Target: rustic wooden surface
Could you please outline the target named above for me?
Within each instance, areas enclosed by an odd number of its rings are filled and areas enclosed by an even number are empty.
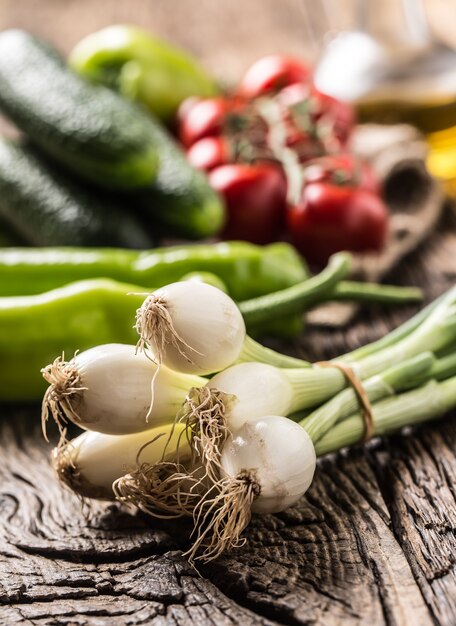
[[[179,555],[187,543],[188,527],[179,523],[156,525],[115,505],[92,504],[83,508],[78,500],[58,485],[48,464],[49,448],[40,437],[38,408],[31,407],[20,410],[4,407],[0,411],[0,626],[39,625],[118,626],[144,624],[159,626],[288,624],[329,625],[450,626],[456,624],[456,425],[452,417],[407,436],[403,435],[321,461],[315,481],[307,496],[286,513],[254,520],[247,533],[247,547],[224,557],[196,574]],[[256,0],[219,3],[203,0],[0,0],[0,27],[21,26],[51,38],[65,51],[85,33],[108,23],[125,21],[142,23],[186,46],[202,56],[209,67],[230,78],[255,57],[272,49],[300,52],[302,33],[298,0]],[[401,266],[396,275],[404,283],[424,285],[428,299],[444,291],[456,278],[456,221],[447,216],[439,234]],[[363,314],[347,331],[310,330],[303,341],[293,347],[310,357],[326,358],[380,336],[410,314],[413,308],[392,313],[380,309]]]

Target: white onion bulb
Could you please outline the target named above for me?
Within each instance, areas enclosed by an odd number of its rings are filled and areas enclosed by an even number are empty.
[[[172,421],[191,387],[205,384],[205,379],[176,372],[166,367],[160,367],[143,353],[136,354],[135,346],[124,344],[104,344],[77,354],[67,365],[79,376],[73,391],[66,389],[66,395],[61,394],[66,382],[60,387],[55,385],[49,389],[58,397],[60,409],[64,416],[83,428],[114,435],[127,434],[146,430]],[[44,408],[49,404],[49,399],[45,395]],[[61,367],[62,363],[57,362],[56,367]],[[73,382],[66,385],[71,388]]]
[[[308,489],[312,481],[316,466],[316,455],[312,441],[306,431],[298,424],[282,416],[267,416],[252,422],[247,422],[235,433],[228,438],[222,450],[221,459],[222,466],[227,476],[235,477],[247,472],[259,486],[260,493],[252,502],[252,512],[261,513],[273,513],[281,511],[294,504]]]
[[[226,416],[228,426],[232,433],[242,427],[245,422],[255,420],[265,415],[285,415],[289,413],[292,405],[293,395],[293,388],[286,376],[280,369],[267,364],[251,362],[237,364],[228,368],[213,377],[207,384],[208,388],[220,390],[237,398],[229,405]]]
[[[183,372],[203,375],[219,371],[231,365],[240,355],[246,335],[245,323],[235,302],[226,294],[216,287],[195,281],[184,281],[170,284],[155,291],[146,300],[137,315],[137,329],[144,343],[150,346],[159,359],[170,368]]]
[[[160,428],[129,435],[115,436],[92,432],[86,432],[61,447],[55,448],[52,455],[52,462],[59,478],[76,493],[85,497],[105,499],[114,499],[112,485],[114,481],[137,468],[137,459],[138,453],[145,444],[151,443],[142,449],[138,459],[139,463],[148,463],[152,465],[160,461],[169,438],[170,428],[166,429]],[[169,443],[169,450],[174,448],[182,429],[178,424]],[[185,454],[185,441],[181,447],[181,453]]]

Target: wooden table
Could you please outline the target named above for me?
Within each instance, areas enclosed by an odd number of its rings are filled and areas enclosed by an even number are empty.
[[[179,522],[158,524],[113,505],[85,504],[59,486],[48,464],[49,449],[39,433],[39,408],[2,408],[0,420],[0,625],[61,625],[120,626],[146,624],[157,626],[288,624],[424,626],[456,624],[456,425],[451,417],[413,433],[321,460],[313,487],[298,505],[279,515],[254,519],[246,534],[247,545],[201,570],[201,578],[182,558],[179,551],[187,545],[188,526]],[[65,50],[85,32],[114,21],[134,21],[156,26],[156,30],[175,37],[216,65],[223,62],[233,72],[247,61],[272,48],[298,50],[300,33],[296,2],[271,0],[225,3],[225,16],[241,5],[250,20],[258,12],[254,44],[242,22],[237,24],[241,42],[237,51],[233,33],[217,40],[210,27],[215,11],[213,1],[120,1],[56,0],[17,2],[1,0],[0,26],[25,25],[53,39]],[[396,271],[398,282],[422,285],[430,299],[454,283],[456,275],[456,219],[447,215],[436,235]],[[304,351],[311,358],[327,358],[381,336],[413,312],[411,308],[393,313],[381,309],[363,313],[349,329],[331,332],[311,328],[296,350]],[[205,45],[192,34],[194,6],[200,6],[199,25],[210,39]],[[260,28],[276,33],[273,46]],[[180,18],[170,15],[179,6]]]

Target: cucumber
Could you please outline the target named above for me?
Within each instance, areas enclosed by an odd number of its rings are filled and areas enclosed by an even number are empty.
[[[39,246],[113,246],[137,248],[149,248],[154,242],[150,236],[146,234],[139,218],[119,206],[109,197],[105,197],[70,180],[27,148],[5,139],[0,139],[0,219],[5,222],[28,243]]]
[[[196,239],[215,235],[224,223],[224,208],[220,198],[210,187],[205,176],[190,166],[181,150],[159,123],[138,108],[107,88],[89,84],[66,68],[62,60],[52,48],[25,32],[14,30],[0,33],[0,109],[16,123],[40,149],[56,159],[69,170],[86,177],[102,187],[144,188],[146,190],[131,198],[131,203],[140,205],[154,234],[156,223],[163,234]]]
[[[48,44],[21,30],[8,30],[0,34],[0,109],[43,150],[73,171],[103,187],[118,189],[134,189],[147,186],[155,176],[158,160],[157,149],[150,132],[150,120],[146,113],[108,88],[91,84],[67,68],[62,58]]]
[[[22,237],[13,229],[9,223],[2,219],[0,219],[0,248],[7,248],[25,246],[28,242]]]
[[[210,186],[205,175],[191,166],[180,148],[165,129],[154,123],[153,134],[155,144],[159,146],[160,160],[157,175],[153,183],[139,194],[139,199],[144,215],[160,227],[161,233],[166,236],[181,237],[192,239],[206,238],[217,234],[224,224],[225,218],[224,206],[220,197]]]

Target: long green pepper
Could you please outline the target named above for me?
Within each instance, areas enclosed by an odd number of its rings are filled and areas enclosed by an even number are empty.
[[[141,286],[146,289],[156,288],[176,281],[189,272],[201,271],[210,272],[222,279],[234,300],[241,301],[283,289],[305,280],[308,276],[308,272],[302,260],[292,247],[284,243],[278,243],[262,247],[244,242],[225,242],[213,244],[203,244],[158,248],[151,251],[139,251],[117,249],[57,248],[11,248],[0,250],[0,296],[26,295],[40,293],[63,286],[71,282],[93,278],[108,278]]]

